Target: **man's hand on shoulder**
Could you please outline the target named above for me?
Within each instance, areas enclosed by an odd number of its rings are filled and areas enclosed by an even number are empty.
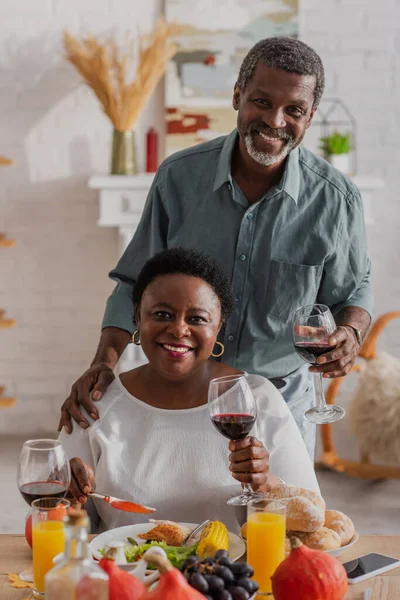
[[[90,425],[80,411],[80,406],[83,406],[87,412],[94,420],[98,419],[98,412],[93,401],[97,401],[101,399],[107,388],[115,377],[113,370],[109,365],[102,362],[93,364],[72,386],[70,394],[61,407],[61,416],[58,427],[58,432],[64,427],[67,433],[72,433],[72,418],[81,428],[86,429]]]

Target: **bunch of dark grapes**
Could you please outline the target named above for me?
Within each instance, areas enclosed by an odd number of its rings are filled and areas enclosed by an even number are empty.
[[[207,600],[248,600],[258,591],[258,585],[254,580],[250,579],[254,573],[252,567],[245,563],[239,562],[233,562],[229,559],[228,552],[224,550],[218,550],[214,557],[208,557],[202,561],[196,556],[192,556],[185,560],[182,567],[182,572],[190,585],[204,595]]]

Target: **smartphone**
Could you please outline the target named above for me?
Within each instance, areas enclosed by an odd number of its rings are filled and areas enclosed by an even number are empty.
[[[348,577],[349,584],[355,584],[394,568],[400,566],[400,559],[376,553],[371,553],[342,564],[346,570]]]

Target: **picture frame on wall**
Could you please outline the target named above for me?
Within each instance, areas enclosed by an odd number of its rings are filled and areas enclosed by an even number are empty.
[[[166,0],[166,20],[180,25],[176,40],[179,50],[168,66],[166,76],[166,156],[198,143],[209,141],[232,131],[236,125],[236,114],[232,107],[232,95],[238,72],[243,59],[254,44],[267,37],[286,36],[299,37],[299,0],[256,0],[246,3],[241,0],[221,0],[217,3],[212,0]]]

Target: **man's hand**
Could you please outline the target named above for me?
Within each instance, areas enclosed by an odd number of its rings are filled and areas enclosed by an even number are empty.
[[[314,373],[320,372],[326,378],[331,378],[342,377],[348,374],[355,361],[355,359],[360,349],[355,333],[350,326],[338,326],[328,341],[328,345],[334,347],[330,351],[325,353],[318,357],[317,361],[317,365],[310,367],[310,371]]]
[[[61,418],[58,427],[59,432],[64,426],[67,433],[72,433],[72,417],[82,428],[86,429],[90,425],[81,413],[79,407],[81,404],[95,421],[98,417],[98,412],[93,402],[101,399],[106,389],[115,377],[112,369],[105,362],[92,365],[73,385],[70,394],[61,407]]]
[[[75,500],[71,503],[81,505],[86,503],[88,494],[95,491],[96,485],[93,469],[79,458],[75,457],[70,460],[71,478],[71,483],[68,490],[68,496]]]
[[[247,437],[242,440],[229,442],[229,449],[232,453],[228,456],[231,464],[229,468],[234,478],[241,483],[251,484],[252,490],[258,492],[268,492],[271,488],[269,465],[269,454],[263,445],[261,441],[254,437]]]

